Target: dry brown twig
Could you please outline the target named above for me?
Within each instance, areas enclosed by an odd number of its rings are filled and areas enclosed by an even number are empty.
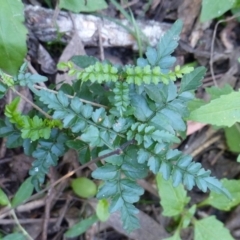
[[[214,42],[216,38],[216,35],[217,29],[220,23],[222,23],[230,21],[237,18],[238,17],[240,17],[240,14],[237,14],[233,16],[223,20],[219,20],[215,26],[212,39],[211,43],[210,60],[209,62],[210,66],[210,70],[213,81],[215,86],[218,86],[215,76],[213,67],[213,63],[214,47]]]

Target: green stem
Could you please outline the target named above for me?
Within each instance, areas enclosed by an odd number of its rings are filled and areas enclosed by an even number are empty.
[[[12,210],[10,211],[12,216],[14,219],[16,224],[20,230],[23,234],[24,235],[26,236],[28,240],[34,240],[28,233],[21,225],[15,213],[14,209],[10,209]]]

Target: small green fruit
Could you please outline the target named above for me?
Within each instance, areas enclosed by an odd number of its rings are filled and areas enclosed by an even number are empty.
[[[72,179],[71,186],[75,194],[81,197],[86,198],[90,198],[94,196],[97,192],[97,187],[95,183],[91,180],[87,178],[83,177],[80,177],[73,180]]]

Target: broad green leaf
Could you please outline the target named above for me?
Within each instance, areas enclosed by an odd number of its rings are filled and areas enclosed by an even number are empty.
[[[166,216],[174,216],[178,215],[182,213],[186,204],[191,200],[187,197],[187,193],[184,188],[182,184],[177,187],[173,187],[173,184],[171,180],[165,181],[161,174],[157,174],[157,183],[159,195],[161,199],[161,204],[163,208],[163,215]]]
[[[22,1],[18,0],[13,1],[11,0],[1,0],[0,3],[1,4],[0,11],[0,37],[1,35],[0,42],[0,68],[9,74],[13,75],[17,74],[18,70],[21,66],[27,51],[26,41],[27,37],[27,30],[23,23],[24,23],[24,12],[23,5]]]
[[[225,12],[229,10],[234,6],[235,2],[234,0],[219,0],[212,2],[214,1],[208,0],[203,0],[202,3],[202,8],[200,17],[200,21],[203,22],[207,21],[220,16],[224,14]]]
[[[200,86],[201,86],[203,78],[206,72],[206,68],[204,67],[198,67],[192,72],[183,76],[183,79],[182,77],[179,93],[181,93],[187,91],[195,90]]]
[[[240,125],[237,123],[233,125],[234,126],[228,128],[224,128],[225,135],[227,144],[230,151],[238,153],[240,153]]]
[[[212,100],[213,100],[223,95],[226,95],[232,92],[233,92],[233,88],[228,84],[225,84],[222,88],[214,86],[207,88],[205,88],[206,92],[210,95],[211,99]]]
[[[83,55],[76,55],[78,56],[73,56],[70,60],[79,67],[81,68],[85,68],[91,65],[93,65],[97,62],[100,61],[96,58],[91,56]]]
[[[78,177],[80,178],[76,178],[71,181],[71,186],[75,194],[81,197],[86,198],[90,198],[96,195],[97,191],[97,187],[95,183],[91,180],[85,177]]]
[[[106,8],[107,8],[107,4],[105,0],[67,0],[60,0],[60,2],[59,7],[70,11],[78,13],[81,12],[92,12]]]
[[[94,215],[90,217],[80,221],[80,222],[71,227],[64,235],[65,237],[70,238],[76,237],[79,236],[88,230],[92,225],[98,221],[98,217],[95,215]]]
[[[230,209],[236,206],[240,203],[240,180],[230,180],[224,179],[220,182],[222,182],[224,188],[225,188],[228,190],[232,197],[232,199],[229,199],[229,198],[222,194],[218,194],[214,192],[211,192],[208,198],[206,199],[201,203],[199,204],[204,206],[206,205],[210,205],[220,210],[227,211],[232,210]]]
[[[231,127],[234,123],[239,122],[240,122],[240,92],[232,92],[232,93],[225,95],[221,96],[221,97],[211,101],[211,102],[197,109],[192,112],[191,113],[188,119],[194,121],[206,123],[218,126],[224,126]]]
[[[25,201],[32,195],[34,188],[34,187],[31,181],[32,181],[32,178],[30,177],[23,182],[14,196],[11,202],[12,207],[15,207],[19,205]]]
[[[110,215],[109,210],[109,202],[105,199],[100,199],[98,202],[96,209],[96,213],[98,218],[99,218],[99,220],[103,222],[107,221]]]
[[[212,240],[219,239],[230,240],[234,240],[234,239],[231,235],[228,229],[223,226],[223,223],[218,220],[217,220],[215,216],[211,216],[200,220],[196,220],[194,223],[194,240]]]
[[[190,113],[191,112],[197,109],[206,104],[206,102],[202,99],[194,98],[196,99],[194,99],[189,102],[188,102],[187,106]]]
[[[9,200],[7,196],[1,188],[0,189],[0,205],[4,206],[9,204]]]
[[[2,238],[2,240],[26,240],[26,236],[25,236],[21,233],[11,233],[13,234],[8,234],[8,235]]]

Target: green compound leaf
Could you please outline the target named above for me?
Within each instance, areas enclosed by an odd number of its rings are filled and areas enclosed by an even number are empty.
[[[101,137],[100,139],[99,129],[94,126],[89,126],[84,132],[81,136],[81,140],[85,142],[88,142],[89,143],[91,147],[98,146],[102,146],[103,144]]]
[[[49,168],[52,166],[56,166],[58,161],[58,158],[64,154],[65,152],[65,144],[67,140],[67,135],[66,137],[65,133],[60,132],[56,129],[52,129],[50,137],[51,138],[47,140],[43,140],[43,139],[38,141],[39,145],[37,149],[32,153],[32,155],[35,159],[29,172],[29,173],[32,177],[32,183],[36,189],[36,190],[40,190],[40,185],[43,184],[44,180],[45,180],[45,176],[48,172]]]
[[[34,188],[33,184],[31,183],[32,179],[31,177],[29,178],[28,178],[22,183],[17,192],[14,196],[11,202],[11,206],[14,207],[18,206],[19,205],[25,201],[32,195]]]
[[[9,205],[9,200],[7,196],[1,188],[0,189],[0,205],[3,206]]]
[[[189,120],[206,123],[218,126],[224,126],[231,127],[234,123],[239,122],[240,122],[240,107],[239,103],[240,99],[240,92],[233,92],[231,93],[226,95],[222,95],[221,97],[211,101],[211,102],[190,113]]]
[[[20,1],[16,1],[7,0],[1,1],[0,16],[0,36],[1,34],[0,43],[0,68],[4,71],[12,75],[16,75],[22,63],[27,52],[26,40],[27,38],[27,30],[23,23],[24,23],[24,14],[23,3]]]
[[[202,167],[200,163],[196,163],[192,161],[192,157],[184,154],[177,150],[169,149],[169,146],[162,144],[156,144],[154,150],[139,150],[138,155],[138,160],[140,164],[148,160],[147,164],[154,173],[161,173],[164,179],[167,180],[172,179],[173,187],[177,187],[181,182],[188,190],[191,190],[195,185],[204,192],[206,192],[208,188],[212,191],[225,194],[229,199],[231,196],[227,190],[222,185],[222,183],[215,178],[210,176],[211,171],[205,171]]]
[[[178,45],[179,37],[180,33],[182,29],[183,23],[181,20],[177,20],[172,26],[164,35],[159,42],[157,46],[158,58],[158,65],[159,65],[161,69],[167,69],[172,66],[173,62],[169,59],[169,55],[172,54]]]
[[[207,21],[212,19],[223,15],[223,14],[234,7],[235,1],[231,0],[219,0],[213,3],[212,1],[207,0],[203,0],[202,4],[202,8],[200,17],[200,21],[203,22]]]
[[[128,113],[128,108],[130,105],[129,89],[129,85],[125,82],[116,82],[115,86],[113,90],[114,94],[115,94],[114,97],[113,105],[114,105],[117,112],[119,112],[119,116],[122,117]]]
[[[92,173],[92,177],[96,179],[107,180],[115,179],[117,175],[120,168],[117,166],[109,164],[105,164],[104,166],[98,168],[93,172]]]
[[[209,197],[203,201],[200,205],[210,205],[220,210],[227,211],[232,210],[230,209],[236,206],[240,203],[240,180],[230,180],[224,179],[220,182],[222,182],[224,188],[225,188],[228,190],[232,197],[231,199],[228,198],[224,195],[211,192]]]
[[[202,67],[199,67],[194,70],[194,71],[183,76],[183,78],[182,78],[179,92],[181,93],[187,91],[195,90],[200,86],[201,86],[203,78],[206,72],[206,68]]]
[[[82,79],[80,80],[84,82],[86,81],[97,82],[97,83],[108,82],[110,81],[115,82],[118,80],[119,76],[118,69],[110,64],[106,63],[97,62],[93,65],[90,65],[90,66],[77,73],[77,75],[78,79]]]
[[[104,158],[104,162],[105,161],[112,164],[112,165],[116,165],[118,166],[122,165],[123,161],[123,156],[121,155],[114,155]],[[99,156],[101,156],[109,153],[113,151],[110,150],[103,150],[105,151],[101,151],[99,154]]]
[[[7,148],[15,148],[21,146],[22,146],[23,140],[21,136],[21,132],[17,129],[9,122],[8,118],[7,117],[5,121],[4,121],[0,119],[0,137],[7,137],[7,141],[6,144]]]
[[[161,174],[157,174],[157,183],[160,199],[161,197],[161,204],[163,208],[163,215],[166,216],[176,216],[182,213],[184,209],[184,208],[189,201],[190,199],[191,198],[187,197],[187,193],[184,189],[182,185],[180,185],[177,187],[173,187],[173,184],[171,180],[165,181]]]
[[[23,118],[23,125],[21,131],[22,132],[21,137],[25,139],[26,138],[28,138],[32,140],[33,141],[40,139],[40,138],[49,139],[51,133],[51,129],[48,125],[47,127],[46,124],[42,119],[37,116],[34,116],[32,119],[27,116]]]
[[[138,209],[133,206],[133,203],[137,202],[144,191],[140,186],[138,186],[134,180],[140,178],[144,178],[147,173],[147,169],[142,164],[138,164],[134,156],[136,156],[136,150],[133,146],[126,151],[123,156],[123,164],[120,166],[112,165],[108,163],[101,167],[97,169],[92,173],[92,177],[103,180],[105,180],[104,184],[100,186],[97,196],[98,199],[111,199],[110,212],[120,211],[124,229],[128,231],[132,231],[139,227],[139,222],[136,216]],[[125,174],[126,178],[122,178]]]
[[[5,116],[7,116],[10,122],[15,124],[21,128],[23,125],[23,118],[21,114],[18,110],[18,106],[20,102],[20,97],[16,97],[11,103],[6,105],[5,107],[5,111],[4,112]]]
[[[176,58],[171,56],[171,55],[178,45],[179,35],[181,31],[182,27],[182,21],[178,20],[172,26],[164,35],[160,40],[158,44],[156,49],[148,46],[146,54],[147,58],[148,59],[140,58],[137,61],[137,65],[143,67],[144,67],[149,64],[152,66],[159,66],[163,73],[165,73],[169,71],[169,70],[173,65],[176,60]]]
[[[230,240],[234,240],[234,239],[231,235],[228,229],[224,227],[222,222],[218,221],[215,216],[211,216],[203,219],[194,221],[194,240],[202,240],[219,239]]]
[[[96,215],[92,215],[92,216],[80,221],[80,222],[76,224],[69,229],[68,230],[64,235],[65,237],[69,238],[73,238],[78,236],[82,234],[88,230],[92,225],[98,221],[98,217]]]
[[[134,115],[138,120],[143,122],[147,120],[153,113],[150,109],[147,103],[145,98],[142,96],[134,94],[134,95],[131,96],[131,105],[135,108],[134,113]]]
[[[33,85],[34,84],[44,82],[48,80],[47,77],[39,75],[40,74],[37,74],[23,73],[21,71],[17,77],[17,81],[18,81],[20,86],[29,86],[29,87]]]
[[[146,177],[148,172],[146,166],[142,164],[139,164],[136,157],[137,155],[137,150],[134,148],[130,148],[124,156],[124,161],[122,167],[121,167],[123,172],[128,178],[136,180],[137,179],[141,179]]]

